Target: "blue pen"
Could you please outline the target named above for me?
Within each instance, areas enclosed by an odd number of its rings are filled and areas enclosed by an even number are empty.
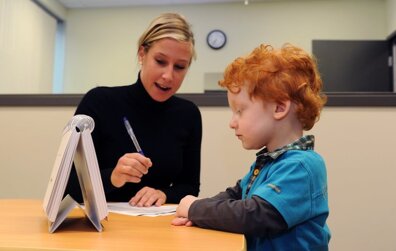
[[[127,130],[127,131],[131,138],[136,149],[140,154],[144,155],[144,154],[137,140],[135,135],[129,122],[127,118],[125,117],[123,117],[124,124]]]

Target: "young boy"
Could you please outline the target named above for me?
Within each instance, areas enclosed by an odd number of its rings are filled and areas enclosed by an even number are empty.
[[[303,130],[310,130],[318,119],[326,98],[321,92],[322,84],[315,62],[305,51],[287,43],[281,49],[277,50],[268,45],[260,45],[247,56],[237,58],[226,68],[223,80],[218,83],[227,89],[228,101],[233,114],[229,124],[245,149],[261,149],[248,174],[231,187],[211,198],[202,199],[192,196],[186,196],[181,200],[172,223],[174,225],[196,225],[200,227],[245,234],[248,250],[328,250],[330,235],[326,222],[329,213],[327,193],[327,180],[325,164],[321,156],[314,151],[314,136],[310,135],[303,136]]]

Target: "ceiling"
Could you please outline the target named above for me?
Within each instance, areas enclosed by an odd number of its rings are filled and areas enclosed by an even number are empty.
[[[131,6],[154,5],[159,5],[182,4],[201,4],[216,3],[220,3],[241,2],[242,3],[254,1],[256,2],[265,0],[110,0],[57,0],[67,8],[91,8],[114,7]]]

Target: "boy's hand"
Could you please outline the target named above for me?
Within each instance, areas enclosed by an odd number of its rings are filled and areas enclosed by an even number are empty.
[[[177,226],[192,226],[193,224],[188,218],[180,217],[176,217],[172,220],[171,224]]]
[[[198,198],[194,196],[188,195],[189,196],[185,196],[180,202],[176,210],[175,218],[172,220],[171,224],[177,226],[192,226],[193,224],[188,218],[188,211],[192,203],[196,200],[198,200]]]
[[[182,198],[176,210],[176,217],[181,217],[188,218],[188,212],[191,205],[195,200],[198,200],[198,198],[194,196],[190,195],[186,195],[183,199]]]

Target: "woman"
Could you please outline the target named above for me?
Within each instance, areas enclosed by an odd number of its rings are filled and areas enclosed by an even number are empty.
[[[89,91],[84,97],[76,110],[76,114],[85,114],[92,117],[95,122],[95,128],[92,134],[107,201],[129,201],[131,205],[142,206],[159,206],[165,203],[177,203],[186,195],[191,194],[197,196],[199,192],[200,180],[200,153],[202,133],[202,125],[200,111],[192,102],[174,96],[181,85],[192,61],[196,56],[194,46],[194,37],[189,24],[181,15],[173,13],[165,13],[154,19],[138,41],[138,55],[140,70],[137,81],[133,85],[113,87],[98,87]],[[76,201],[83,201],[76,174],[73,168],[65,194],[70,194]],[[145,155],[138,153],[124,125],[124,116],[129,122]]]

